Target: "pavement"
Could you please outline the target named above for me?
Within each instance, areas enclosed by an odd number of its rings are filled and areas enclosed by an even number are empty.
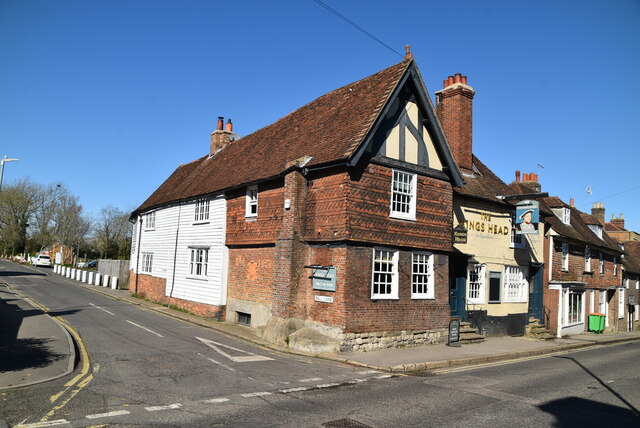
[[[407,372],[440,370],[534,357],[601,345],[607,345],[640,340],[640,330],[629,332],[607,332],[600,334],[586,332],[579,335],[546,341],[523,337],[487,337],[485,342],[451,347],[444,344],[360,352],[314,355],[314,356],[377,370],[402,373]],[[74,346],[69,335],[59,322],[33,306],[9,288],[0,284],[0,325],[11,325],[9,333],[15,331],[18,335],[6,334],[4,328],[0,335],[0,390],[46,381],[62,376],[72,371],[75,358]],[[200,326],[211,328],[224,334],[284,352],[309,355],[265,343],[250,327],[222,322],[173,309],[131,296],[129,290],[116,290],[104,287],[89,285],[62,277],[65,281],[121,301],[125,301],[156,312]],[[31,351],[34,344],[44,349],[42,358],[35,358],[34,364],[23,363],[24,367],[16,366],[13,360]]]

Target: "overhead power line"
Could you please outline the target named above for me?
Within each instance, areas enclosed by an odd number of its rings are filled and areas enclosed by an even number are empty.
[[[349,24],[385,47],[401,57],[404,58],[404,55],[399,52],[388,45],[381,40],[370,33],[361,27],[339,12],[332,8],[321,0],[312,0]]]

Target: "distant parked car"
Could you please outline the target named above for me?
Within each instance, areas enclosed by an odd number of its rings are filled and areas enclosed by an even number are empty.
[[[46,255],[39,255],[37,256],[36,256],[33,262],[34,267],[35,266],[43,266],[50,267],[51,265],[51,260],[50,256]]]
[[[78,262],[77,265],[78,268],[85,268],[87,263],[86,261],[82,262]]]
[[[86,262],[86,266],[84,267],[91,268],[95,268],[97,265],[97,261],[95,260],[90,261]]]

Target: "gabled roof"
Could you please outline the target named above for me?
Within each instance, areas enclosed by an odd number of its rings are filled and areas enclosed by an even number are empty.
[[[292,161],[305,157],[311,157],[305,167],[311,170],[316,167],[345,162],[353,158],[378,121],[381,114],[398,87],[410,73],[413,79],[421,79],[413,59],[409,58],[397,64],[356,82],[344,86],[322,96],[273,123],[229,144],[214,155],[207,155],[188,164],[179,166],[169,178],[138,208],[132,214],[175,202],[215,193],[284,175],[289,169]],[[449,171],[455,182],[460,182],[459,174],[443,136],[441,144],[447,147],[446,157],[450,158]]]
[[[621,249],[617,243],[603,231],[601,240],[589,227],[585,219],[590,222],[596,221],[588,224],[601,224],[594,218],[592,221],[591,215],[581,212],[576,208],[566,204],[562,200],[557,197],[548,197],[539,199],[542,210],[545,204],[547,209],[552,208],[568,208],[570,211],[570,225],[565,225],[556,215],[548,216],[545,220],[556,233],[573,241],[580,242],[593,248],[598,248],[607,250],[617,253],[622,253]]]
[[[623,265],[625,270],[633,273],[640,274],[640,241],[629,241],[624,243],[625,256],[623,260]]]

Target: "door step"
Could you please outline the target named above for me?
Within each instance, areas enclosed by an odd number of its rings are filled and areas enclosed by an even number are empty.
[[[473,328],[469,322],[460,322],[460,343],[465,344],[481,343],[485,341],[485,335],[480,334],[477,328]]]
[[[526,327],[526,336],[532,338],[540,340],[555,340],[555,335],[551,334],[550,330],[540,323],[540,320],[533,317],[529,317],[529,323]]]

